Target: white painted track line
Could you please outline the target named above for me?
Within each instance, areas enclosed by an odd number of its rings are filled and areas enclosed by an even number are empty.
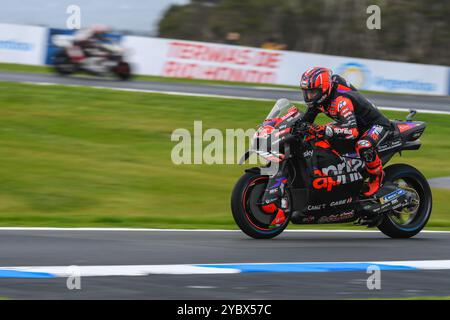
[[[105,265],[83,266],[34,266],[0,267],[0,278],[28,277],[32,278],[71,277],[94,277],[127,276],[168,275],[196,275],[229,274],[261,272],[330,272],[353,271],[367,271],[368,267],[375,266],[383,270],[400,271],[445,270],[450,270],[450,260],[413,260],[411,261],[376,261],[348,262],[297,262],[241,263],[201,264],[146,265]]]

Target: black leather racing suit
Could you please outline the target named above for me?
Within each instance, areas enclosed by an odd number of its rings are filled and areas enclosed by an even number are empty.
[[[333,89],[329,97],[320,106],[308,108],[303,119],[307,122],[313,123],[317,115],[322,111],[336,122],[327,125],[326,130],[326,134],[333,145],[345,144],[351,146],[365,162],[367,172],[372,176],[379,176],[383,174],[382,169],[382,163],[378,155],[376,148],[385,138],[392,129],[392,124],[376,107],[343,78],[338,75],[332,75]]]

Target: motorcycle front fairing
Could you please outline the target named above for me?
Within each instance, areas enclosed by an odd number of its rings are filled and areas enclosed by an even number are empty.
[[[254,136],[250,149],[241,157],[239,164],[243,164],[254,152],[269,162],[280,162],[284,159],[284,155],[279,152],[288,138],[291,137],[291,128],[294,123],[303,116],[303,112],[295,107],[289,100],[283,98],[276,101],[274,106],[258,129]]]
[[[291,131],[294,123],[303,116],[303,113],[294,106],[286,99],[279,99],[255,134],[250,150],[247,151],[241,159],[240,164],[249,158],[252,153],[256,153],[268,162],[267,166],[259,169],[266,173],[270,177],[260,204],[265,205],[276,202],[284,196],[285,192],[285,188],[288,181],[287,163],[286,159],[290,157],[287,142],[292,136]]]

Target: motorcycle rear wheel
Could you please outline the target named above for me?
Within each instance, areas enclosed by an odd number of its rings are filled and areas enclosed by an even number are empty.
[[[409,238],[414,236],[420,232],[426,225],[431,215],[432,207],[432,193],[426,178],[416,169],[410,165],[402,164],[395,164],[385,168],[385,181],[393,182],[397,184],[401,187],[416,195],[417,200],[411,208],[400,211],[392,211],[385,216],[378,229],[391,238]]]
[[[129,80],[131,77],[131,68],[129,64],[130,63],[125,62],[121,61],[123,62],[119,62],[114,71],[117,76],[120,80],[125,81]]]

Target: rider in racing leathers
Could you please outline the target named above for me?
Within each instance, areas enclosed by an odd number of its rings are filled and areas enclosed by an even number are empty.
[[[308,108],[303,118],[306,122],[301,123],[299,128],[301,132],[322,134],[333,143],[356,143],[354,147],[359,156],[364,160],[369,179],[363,190],[363,194],[368,197],[374,195],[378,190],[383,180],[384,174],[381,161],[376,148],[391,130],[391,122],[379,112],[377,108],[357,91],[354,87],[339,75],[332,75],[332,71],[326,68],[316,67],[306,71],[301,78],[300,86]],[[325,125],[312,124],[316,117],[321,111],[336,122]]]
[[[94,64],[99,63],[104,60],[104,56],[108,51],[102,47],[102,44],[106,42],[111,42],[111,40],[106,37],[106,33],[110,30],[107,26],[101,25],[95,25],[89,28],[78,30],[74,35],[74,46],[80,49],[83,54],[82,61],[86,64]]]

